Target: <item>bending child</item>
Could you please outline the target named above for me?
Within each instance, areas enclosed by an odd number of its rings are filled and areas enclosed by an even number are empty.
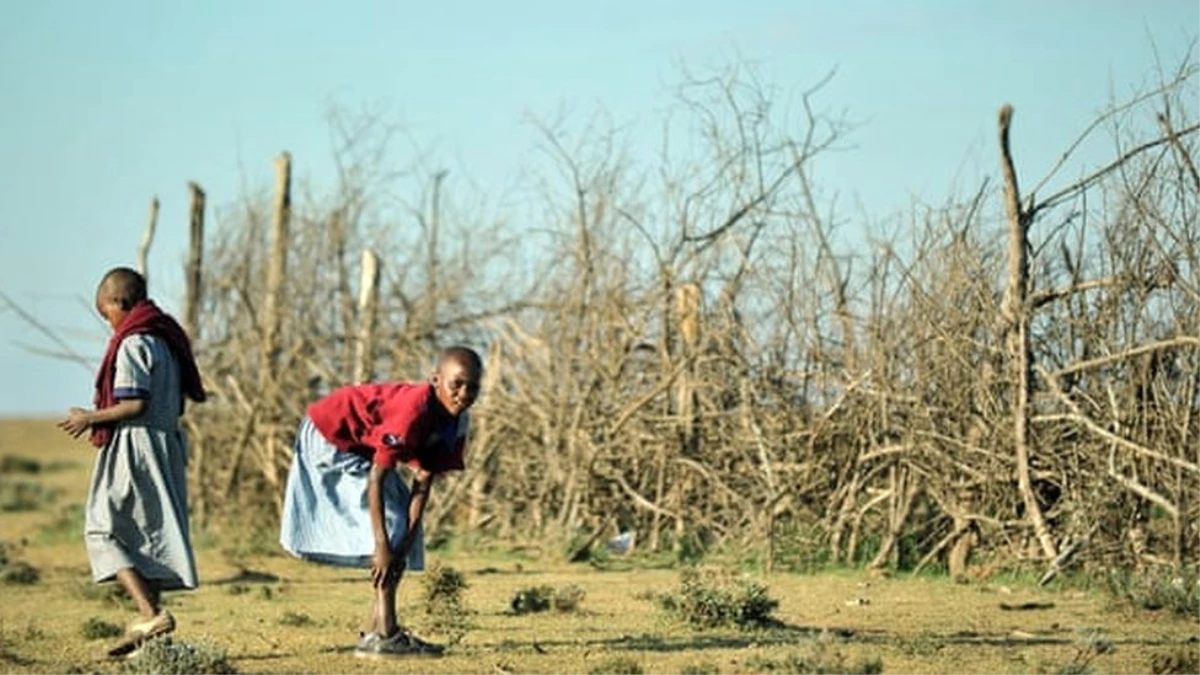
[[[341,387],[311,405],[298,428],[286,490],[281,529],[281,545],[301,559],[337,566],[370,568],[374,598],[367,625],[355,649],[356,656],[383,657],[419,653],[440,654],[443,648],[423,641],[400,627],[396,614],[396,592],[404,571],[424,569],[421,522],[435,477],[442,472],[462,470],[468,420],[465,413],[478,396],[482,367],[480,356],[468,347],[452,347],[443,351],[435,371],[427,383],[371,383]],[[402,463],[414,471],[410,491],[394,468]]]
[[[96,295],[96,309],[114,330],[95,380],[94,409],[72,408],[58,426],[77,438],[87,431],[97,452],[85,510],[85,541],[94,582],[117,581],[133,600],[142,618],[129,625],[123,638],[108,651],[112,658],[130,654],[148,638],[174,631],[175,617],[160,608],[161,591],[197,588],[197,577],[188,524],[186,466],[187,444],[178,422],[184,408],[184,396],[201,403],[206,397],[187,336],[177,322],[148,299],[144,277],[132,269],[120,267],[105,273]]]

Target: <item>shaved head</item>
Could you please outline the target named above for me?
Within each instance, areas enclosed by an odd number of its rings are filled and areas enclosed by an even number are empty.
[[[148,298],[145,279],[139,272],[127,267],[117,267],[108,271],[101,280],[97,295],[104,296],[117,303],[125,310],[129,310],[137,303]]]
[[[481,372],[483,368],[482,360],[478,353],[472,349],[464,346],[452,346],[442,350],[439,359],[439,368],[448,363],[456,363],[467,369],[477,373]]]

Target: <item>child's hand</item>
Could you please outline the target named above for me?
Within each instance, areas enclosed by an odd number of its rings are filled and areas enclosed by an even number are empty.
[[[375,587],[381,587],[387,584],[393,576],[392,568],[393,566],[393,554],[389,547],[386,543],[382,545],[377,545],[373,556],[371,570],[373,583]]]
[[[90,429],[91,425],[88,411],[77,407],[73,407],[69,409],[67,417],[57,424],[59,428],[64,430],[73,437],[77,438]]]

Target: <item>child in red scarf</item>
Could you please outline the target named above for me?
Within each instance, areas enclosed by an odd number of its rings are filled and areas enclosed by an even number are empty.
[[[187,337],[176,321],[148,300],[143,276],[123,266],[106,272],[97,290],[96,309],[114,330],[96,378],[95,409],[72,408],[58,426],[77,438],[89,430],[91,441],[98,449],[86,506],[85,539],[95,583],[116,580],[135,602],[142,619],[129,625],[125,637],[108,652],[112,657],[127,655],[148,638],[175,630],[175,617],[159,608],[162,590],[195,589],[197,582],[187,517],[186,442],[177,422],[184,405],[184,395],[198,402],[206,399]]]

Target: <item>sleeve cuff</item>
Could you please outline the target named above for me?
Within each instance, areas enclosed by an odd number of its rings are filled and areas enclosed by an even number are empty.
[[[118,400],[139,399],[150,399],[150,391],[146,389],[138,387],[119,387],[114,389],[113,393],[114,399]]]

